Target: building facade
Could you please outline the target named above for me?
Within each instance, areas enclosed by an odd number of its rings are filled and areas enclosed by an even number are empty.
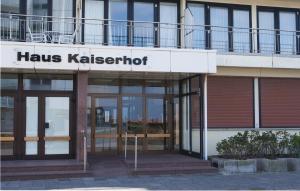
[[[141,154],[154,151],[167,152],[177,152],[205,159],[209,156],[217,154],[216,143],[243,130],[286,130],[292,133],[300,132],[300,2],[296,0],[160,0],[151,1],[139,0],[1,0],[1,158],[7,160],[32,159],[74,159],[83,160],[85,153],[110,153],[123,154],[125,148],[129,151],[134,149],[136,136],[138,149]]]

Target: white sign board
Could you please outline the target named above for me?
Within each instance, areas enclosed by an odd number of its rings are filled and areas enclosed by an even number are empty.
[[[212,50],[171,49],[159,48],[146,48],[124,47],[100,46],[76,45],[66,45],[52,44],[32,43],[8,42],[1,42],[1,69],[25,69],[48,70],[97,71],[135,71],[148,72],[205,73],[216,73],[216,51]]]

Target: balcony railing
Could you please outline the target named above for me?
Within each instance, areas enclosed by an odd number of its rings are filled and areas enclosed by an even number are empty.
[[[210,49],[215,49],[219,52],[230,52],[246,54],[249,53],[274,54],[288,54],[293,55],[300,54],[300,31],[291,31],[262,29],[227,27],[199,25],[186,25],[175,23],[164,23],[136,21],[107,20],[76,18],[63,18],[42,16],[7,14],[1,13],[1,41],[8,41],[32,42],[45,43],[80,44],[92,44],[116,46],[153,47],[172,48]]]

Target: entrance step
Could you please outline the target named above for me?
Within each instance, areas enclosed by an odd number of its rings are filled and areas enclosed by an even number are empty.
[[[133,158],[126,159],[126,164],[129,169],[131,174],[136,175],[149,175],[172,174],[181,174],[204,173],[217,173],[218,169],[212,166],[210,161],[200,159],[184,155],[174,154],[146,154],[139,157],[137,161],[137,171],[134,170],[134,162]]]
[[[83,163],[78,162],[75,160],[17,160],[13,161],[2,161],[1,172],[1,180],[24,180],[41,179],[64,178],[87,177],[93,175],[89,171],[83,172]]]
[[[211,162],[210,161],[200,160],[197,162],[192,162],[194,161],[188,162],[160,162],[162,163],[154,162],[147,162],[139,161],[137,166],[140,168],[148,168],[165,167],[179,167],[181,168],[186,167],[190,167],[211,166]],[[126,163],[129,168],[133,168],[134,166],[134,161],[128,161]]]
[[[176,167],[171,167],[167,166],[168,167],[145,168],[137,168],[137,171],[133,170],[130,172],[134,175],[158,175],[177,174],[189,174],[208,173],[217,173],[218,171],[218,169],[214,167],[206,166],[194,166]]]

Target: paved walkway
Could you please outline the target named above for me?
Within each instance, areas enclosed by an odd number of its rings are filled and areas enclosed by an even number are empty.
[[[83,190],[81,189],[100,190],[153,190],[182,190],[187,189],[191,190],[200,189],[205,190],[220,189],[225,190],[223,189],[264,190],[264,189],[271,190],[278,190],[289,189],[300,190],[300,172],[289,172],[287,173],[266,173],[260,174],[238,175],[230,175],[226,176],[218,174],[185,175],[163,176],[136,176],[126,177],[128,176],[107,179],[95,178],[60,179],[48,180],[20,181],[9,181],[1,183],[1,189],[14,189],[12,190],[21,189],[31,190],[33,189],[37,190],[46,189],[76,189]]]

